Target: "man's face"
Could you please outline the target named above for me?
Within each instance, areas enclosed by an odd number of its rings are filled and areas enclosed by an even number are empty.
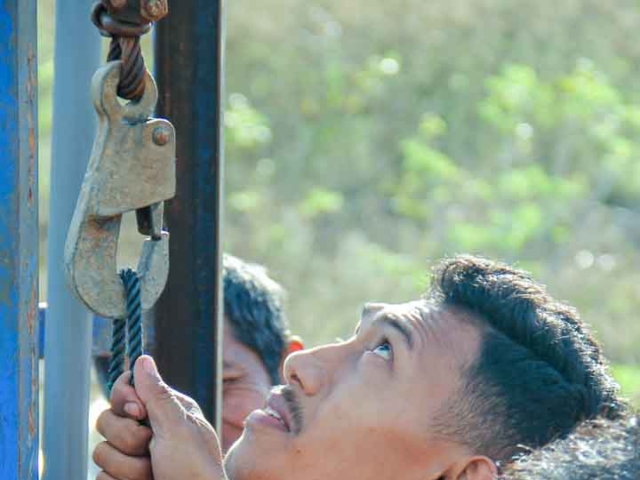
[[[475,327],[458,319],[454,314],[427,308],[423,301],[397,305],[370,304],[365,309],[355,335],[347,341],[300,352],[289,357],[285,365],[286,386],[269,397],[265,410],[254,411],[248,418],[243,436],[227,455],[226,468],[231,480],[259,479],[266,480],[347,478],[351,480],[387,478],[413,478],[424,480],[435,478],[459,455],[468,454],[465,448],[435,434],[432,426],[460,384],[460,372],[478,353],[479,336]]]
[[[264,406],[265,399],[269,393],[271,386],[270,378],[264,365],[257,354],[252,350],[237,340],[233,334],[229,322],[225,320],[223,343],[223,381],[222,438],[222,447],[225,452],[241,436],[245,419],[249,413]]]

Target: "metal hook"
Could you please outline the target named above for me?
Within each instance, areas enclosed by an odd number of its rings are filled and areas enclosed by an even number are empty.
[[[97,134],[65,245],[65,268],[69,285],[76,296],[98,315],[108,318],[124,318],[126,314],[125,291],[118,274],[116,255],[122,215],[127,212],[136,210],[139,232],[152,237],[144,242],[137,270],[140,279],[143,310],[152,307],[165,287],[169,269],[168,233],[162,230],[163,202],[175,196],[175,130],[167,120],[151,118],[157,99],[157,88],[150,74],[146,73],[144,94],[140,101],[121,105],[116,94],[121,68],[121,61],[109,63],[97,71],[92,82],[92,94],[99,121]]]

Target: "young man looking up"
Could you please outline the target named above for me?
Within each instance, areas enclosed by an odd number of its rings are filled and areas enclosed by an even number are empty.
[[[127,383],[128,373],[122,376],[112,397],[112,409],[101,416],[97,425],[108,441],[96,447],[94,458],[103,471],[98,479],[213,480],[325,480],[332,477],[353,480],[491,480],[497,473],[496,462],[508,461],[523,448],[535,448],[570,432],[581,420],[595,417],[605,408],[612,412],[618,408],[614,385],[605,368],[600,350],[573,309],[555,301],[525,273],[491,261],[465,256],[444,261],[434,274],[428,297],[401,305],[367,304],[351,339],[296,353],[287,359],[284,369],[286,385],[273,391],[263,408],[249,415],[243,435],[226,456],[223,469],[216,435],[192,401],[164,385],[151,358],[145,356],[136,366],[136,392]],[[126,417],[127,413],[139,419],[148,414],[151,430]]]

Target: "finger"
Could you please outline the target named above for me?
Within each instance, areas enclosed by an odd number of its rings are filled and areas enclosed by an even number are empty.
[[[150,457],[138,457],[125,455],[116,449],[107,442],[102,442],[94,449],[93,456],[94,462],[107,474],[117,479],[138,480],[152,480],[152,473]]]
[[[161,437],[167,437],[185,424],[186,412],[180,401],[176,398],[176,392],[165,383],[158,372],[155,363],[151,357],[144,355],[137,359],[135,366],[136,391],[145,406],[154,435]]]
[[[104,471],[100,471],[96,477],[96,480],[119,480],[117,479],[116,479]]]
[[[105,410],[100,415],[96,423],[96,429],[109,443],[124,454],[135,456],[148,455],[149,449],[149,445],[152,435],[151,429],[130,418],[121,417],[117,415],[111,410]]]
[[[147,417],[146,408],[133,387],[130,385],[131,371],[122,373],[113,386],[110,399],[112,408],[116,414],[123,416],[129,416],[138,420],[141,420]]]

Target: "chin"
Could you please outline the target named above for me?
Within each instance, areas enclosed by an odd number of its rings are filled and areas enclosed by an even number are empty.
[[[288,473],[296,459],[294,453],[299,453],[300,449],[294,446],[298,439],[292,437],[290,433],[270,424],[255,419],[248,422],[241,436],[229,449],[224,460],[224,467],[230,480],[286,480],[291,477]]]
[[[242,469],[238,468],[240,460],[237,456],[241,456],[239,443],[241,442],[242,437],[234,443],[225,454],[223,462],[224,469],[229,480],[239,480],[243,478],[242,473]]]
[[[278,480],[277,476],[269,475],[267,462],[264,461],[265,455],[265,451],[260,448],[255,439],[243,434],[230,448],[224,459],[224,468],[229,480]]]

